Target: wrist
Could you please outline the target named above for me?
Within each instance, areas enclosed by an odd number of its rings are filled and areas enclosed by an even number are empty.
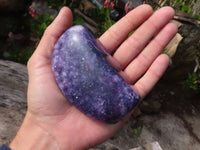
[[[37,124],[33,117],[32,117],[30,113],[27,113],[23,122],[16,136],[13,140],[10,145],[9,145],[12,150],[36,150],[34,149],[41,150],[47,150],[45,149],[52,150],[59,150],[59,148],[56,142],[52,136]]]

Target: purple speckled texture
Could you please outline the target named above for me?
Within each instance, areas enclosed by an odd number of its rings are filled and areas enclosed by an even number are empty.
[[[139,95],[135,93],[131,87],[119,76],[115,69],[110,66],[106,60],[107,53],[101,44],[97,41],[89,30],[85,26],[77,25],[70,28],[60,37],[55,46],[52,57],[52,66],[56,81],[59,87],[66,98],[76,107],[85,114],[89,116],[108,123],[116,123],[119,121],[137,105],[140,100]]]

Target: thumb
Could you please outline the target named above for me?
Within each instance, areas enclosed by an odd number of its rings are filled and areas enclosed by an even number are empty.
[[[48,64],[51,63],[51,57],[55,44],[64,31],[68,29],[72,24],[72,21],[73,19],[71,10],[67,7],[63,7],[60,11],[58,15],[53,22],[49,25],[45,31],[41,40],[38,46],[30,60],[29,59],[28,65],[34,63],[36,63],[43,60],[40,60],[44,58],[45,62],[45,64],[48,63]]]

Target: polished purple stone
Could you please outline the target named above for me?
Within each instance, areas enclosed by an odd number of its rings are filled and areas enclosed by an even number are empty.
[[[106,58],[108,54],[98,40],[96,40],[90,31],[84,26],[80,25],[77,25],[70,28],[66,31],[62,35],[57,42],[54,49],[52,57],[52,66],[56,81],[59,87],[66,98],[76,107],[85,114],[89,116],[108,123],[115,123],[119,121],[137,105],[140,100],[139,95],[135,93],[128,83],[123,80],[118,74],[116,70],[107,62]]]

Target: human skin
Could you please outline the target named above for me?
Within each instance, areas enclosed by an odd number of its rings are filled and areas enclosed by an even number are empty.
[[[28,109],[24,120],[16,136],[10,144],[11,149],[16,150],[41,150],[45,149],[52,150],[81,150],[90,148],[103,142],[113,135],[116,131],[120,129],[132,113],[129,114],[119,122],[115,124],[108,124],[91,118],[85,115],[68,102],[68,101],[62,94],[57,85],[52,71],[51,62],[52,51],[56,42],[63,32],[72,25],[72,14],[69,8],[63,7],[57,17],[53,22],[46,30],[36,50],[28,62],[29,83],[28,86]],[[114,58],[126,75],[133,89],[139,94],[142,99],[146,96],[158,81],[166,70],[169,63],[169,57],[161,52],[178,31],[176,25],[170,22],[174,15],[173,9],[169,7],[164,7],[153,13],[151,6],[144,4],[131,11],[103,34],[99,39],[109,53],[112,53]],[[127,38],[128,34],[135,29],[133,34]]]

